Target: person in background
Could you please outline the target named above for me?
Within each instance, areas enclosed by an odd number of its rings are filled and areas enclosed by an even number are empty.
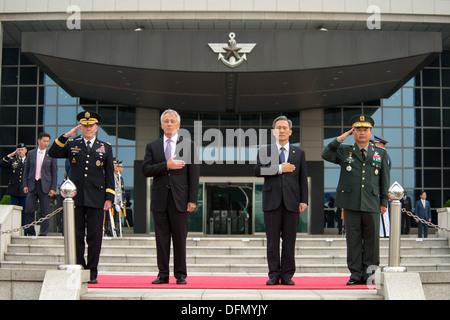
[[[430,203],[427,199],[426,201],[427,195],[425,191],[421,191],[419,195],[420,199],[416,201],[415,206],[415,215],[422,219],[427,220],[425,221],[431,222],[431,207]],[[416,220],[417,224],[418,222],[418,238],[423,238],[421,237],[427,238],[428,236],[428,225],[421,222],[417,219]]]
[[[40,217],[44,217],[50,214],[50,204],[51,198],[55,195],[57,186],[57,160],[47,155],[47,150],[51,136],[47,133],[41,132],[38,137],[38,148],[31,150],[28,154],[28,158],[24,170],[24,177],[22,185],[25,194],[27,194],[27,208],[26,210],[27,224],[32,223],[35,219],[34,214],[36,210],[38,199],[40,206]],[[47,236],[49,225],[49,220],[46,220],[41,223],[39,234],[41,236]],[[36,234],[34,227],[30,227],[27,231],[28,235],[35,236]]]
[[[27,146],[23,143],[19,143],[15,151],[9,154],[3,158],[0,162],[0,167],[10,169],[10,174],[8,183],[7,194],[10,195],[10,205],[17,205],[22,207],[22,226],[26,224],[26,216],[25,212],[26,208],[26,195],[23,190],[22,184],[23,178],[23,172],[27,160],[26,156],[27,152]],[[24,234],[27,235],[27,230],[24,230]]]
[[[404,212],[402,210],[401,225],[401,234],[409,234],[410,230],[411,221],[409,216]],[[412,202],[411,197],[407,196],[407,192],[405,190],[403,198],[400,200],[402,208],[403,209],[407,210],[408,212],[412,212]]]

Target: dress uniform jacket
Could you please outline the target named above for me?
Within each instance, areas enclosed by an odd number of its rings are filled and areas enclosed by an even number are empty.
[[[82,135],[72,139],[67,139],[62,134],[53,144],[47,153],[52,157],[57,158],[68,158],[70,163],[70,170],[69,179],[77,186],[77,193],[74,199],[76,206],[83,206],[95,208],[103,208],[106,200],[114,201],[115,192],[114,173],[112,147],[107,143],[96,139],[89,153]]]
[[[369,143],[367,155],[364,162],[359,148],[356,143],[352,145],[340,143],[335,138],[329,145],[325,147],[322,157],[325,160],[340,165],[341,168],[335,203],[336,207],[357,211],[372,212],[379,213],[380,205],[388,207],[388,192],[390,180],[390,173],[388,161],[388,155],[385,149],[381,148]]]
[[[11,172],[8,184],[7,194],[14,197],[26,197],[26,195],[23,191],[22,183],[23,179],[23,171],[27,160],[26,157],[22,163],[19,157],[15,156],[12,158],[8,158],[7,156],[2,159],[0,163],[0,167],[9,168]]]

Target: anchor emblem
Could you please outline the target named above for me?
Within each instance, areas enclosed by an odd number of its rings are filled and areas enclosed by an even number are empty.
[[[225,43],[208,43],[209,47],[214,51],[212,52],[218,53],[218,60],[221,60],[227,67],[234,68],[240,65],[245,60],[247,60],[246,54],[251,52],[256,45],[256,43],[247,43],[238,45],[235,39],[236,36],[234,32],[229,33],[229,44]],[[242,55],[239,54],[242,53]]]

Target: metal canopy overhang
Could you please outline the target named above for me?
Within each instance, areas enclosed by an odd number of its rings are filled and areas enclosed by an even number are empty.
[[[235,68],[228,68],[209,47],[207,43],[228,43],[229,31],[160,31],[138,32],[58,32],[23,33],[22,51],[71,95],[110,103],[159,109],[171,107],[181,111],[208,112],[260,112],[278,110],[285,111],[356,103],[389,97],[431,60],[442,50],[441,33],[409,32],[352,31],[318,32],[313,31],[237,30],[235,32],[237,44],[256,43],[255,48],[247,56],[247,60]]]

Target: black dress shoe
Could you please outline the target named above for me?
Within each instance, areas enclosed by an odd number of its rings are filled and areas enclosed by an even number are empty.
[[[281,279],[281,284],[284,285],[295,285],[295,282],[291,279]]]
[[[363,281],[350,278],[350,280],[345,284],[348,285],[358,285],[366,283],[364,282]]]
[[[182,278],[177,278],[176,283],[179,284],[187,284],[186,280],[185,279],[185,278],[180,277]]]
[[[266,285],[278,285],[279,283],[279,279],[277,278],[269,278],[269,279],[266,283]]]
[[[158,276],[153,282],[152,280],[152,284],[160,284],[169,283],[169,279],[167,278],[162,278]]]
[[[88,284],[98,284],[98,283],[97,279],[92,279],[88,281]]]

